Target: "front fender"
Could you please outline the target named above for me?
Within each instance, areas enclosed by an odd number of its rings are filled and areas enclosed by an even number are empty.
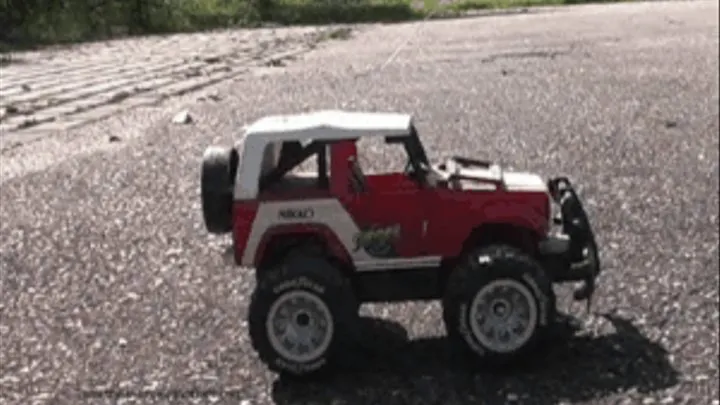
[[[546,234],[549,229],[549,213],[545,212],[546,206],[541,208],[535,204],[529,204],[518,202],[511,202],[505,201],[498,204],[489,204],[482,207],[483,217],[490,220],[494,223],[500,223],[528,229],[540,235]]]

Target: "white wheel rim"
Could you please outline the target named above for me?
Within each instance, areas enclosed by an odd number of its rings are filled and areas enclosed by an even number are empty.
[[[534,297],[529,288],[520,282],[512,279],[503,279],[493,281],[482,287],[476,294],[472,302],[469,313],[469,322],[473,334],[480,344],[490,351],[501,353],[508,353],[518,350],[524,346],[532,337],[538,321],[538,308]]]
[[[313,361],[325,354],[332,340],[334,329],[334,324],[331,312],[321,298],[310,292],[302,290],[295,290],[284,293],[276,299],[269,311],[266,323],[266,329],[270,343],[275,351],[281,356],[287,360],[298,363],[305,363]]]

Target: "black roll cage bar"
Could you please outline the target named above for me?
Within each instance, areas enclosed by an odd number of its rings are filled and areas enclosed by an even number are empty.
[[[327,172],[327,150],[326,146],[332,144],[332,141],[313,140],[304,147],[300,141],[283,141],[277,167],[260,179],[260,190],[264,190],[270,185],[280,180],[291,170],[302,163],[316,153],[317,155],[319,183],[320,187],[327,187],[329,183]],[[384,141],[388,144],[402,144],[407,154],[412,171],[408,174],[421,184],[425,185],[425,174],[430,164],[415,127],[411,127],[408,135],[386,136]]]

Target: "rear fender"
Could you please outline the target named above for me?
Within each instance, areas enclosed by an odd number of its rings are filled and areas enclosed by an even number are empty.
[[[351,259],[349,253],[335,234],[327,225],[316,223],[310,223],[306,224],[293,224],[277,225],[270,228],[266,231],[258,245],[253,259],[254,267],[259,268],[266,259],[274,259],[266,255],[273,255],[272,248],[272,244],[279,239],[284,239],[286,238],[302,240],[310,240],[319,242],[325,250],[327,254],[346,265],[351,265]]]

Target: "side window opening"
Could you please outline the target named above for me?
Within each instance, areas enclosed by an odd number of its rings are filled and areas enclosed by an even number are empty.
[[[376,137],[368,137],[360,138],[357,144],[359,164],[367,175],[394,173],[402,173],[406,164],[407,164],[408,156],[402,144],[386,142],[385,137],[378,136]],[[383,157],[380,159],[375,158],[379,155]],[[372,153],[373,157],[369,157],[370,153]]]
[[[367,190],[367,186],[366,179],[360,164],[356,156],[354,156],[349,158],[349,183],[350,191],[354,193],[363,192]]]
[[[271,157],[273,153],[267,152],[263,159],[264,164],[268,161],[276,163],[269,168],[264,165],[261,171],[260,192],[267,191],[279,192],[301,188],[329,189],[329,148],[327,144],[315,141],[304,144],[298,141],[286,141],[275,144],[277,149],[274,161]]]

